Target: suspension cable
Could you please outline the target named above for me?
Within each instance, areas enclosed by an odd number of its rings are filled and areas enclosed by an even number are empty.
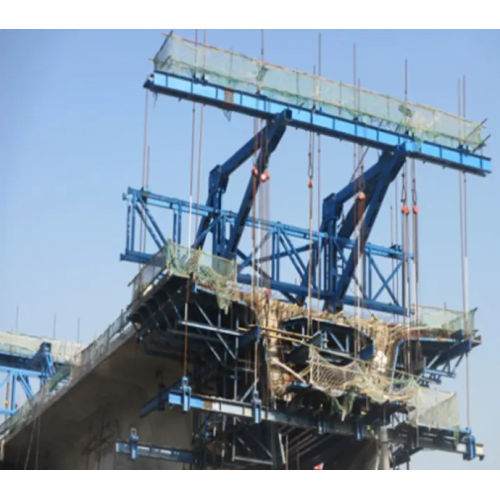
[[[353,143],[353,170],[354,194],[359,193],[359,180],[357,177],[357,157],[358,147]],[[359,221],[358,212],[359,207],[357,198],[355,196],[353,204],[353,223],[354,233],[353,235],[355,239],[358,235],[358,225]],[[359,256],[359,246],[353,248],[354,258],[354,294],[356,299],[358,290],[357,283],[357,272]],[[356,88],[357,80],[357,73],[356,42],[353,45],[353,87]],[[358,328],[355,329],[354,346],[354,354],[356,358],[358,351],[359,335]],[[359,301],[355,300],[354,314],[355,318],[359,318]],[[358,99],[355,98],[355,106],[357,107],[358,103]]]
[[[407,163],[405,162],[402,173],[401,208],[402,217],[401,224],[403,255],[402,291],[403,309],[403,324],[406,332],[405,359],[406,370],[410,370],[409,361],[409,347],[408,343],[409,339],[409,324],[407,317],[407,308],[409,307],[407,279],[408,281],[408,253],[409,249],[408,240],[408,227],[410,210],[407,204],[407,184],[408,172]]]
[[[144,126],[143,147],[142,175],[141,187],[144,189],[146,187],[147,177],[147,168],[148,140],[148,120],[149,98],[149,90],[145,89],[145,104]],[[140,251],[144,252],[145,243],[146,235],[146,228],[144,223],[141,217],[141,221],[139,227],[139,243]],[[138,267],[138,272],[140,273],[142,265],[139,262]]]
[[[308,184],[307,182],[309,193],[309,257],[308,280],[308,335],[311,335],[312,325],[312,290],[313,268],[312,264],[313,246],[313,188],[314,166],[314,143],[315,135],[312,131],[309,136],[308,168]]]
[[[365,253],[362,249],[362,241],[364,238],[364,230],[365,232],[364,220],[366,205],[365,183],[364,172],[364,159],[368,149],[367,147],[363,154],[362,146],[358,146],[358,151],[359,165],[358,165],[360,174],[359,179],[359,190],[357,199],[359,207],[359,220],[358,250],[357,248],[359,258],[358,283],[359,305],[361,309],[364,307],[365,283]],[[361,80],[358,78],[357,95],[357,102],[358,112],[360,111],[361,105]]]
[[[414,318],[416,326],[418,327],[419,321],[419,234],[418,217],[419,209],[417,201],[417,192],[416,175],[415,160],[411,159],[412,205],[413,245],[413,277],[415,312]],[[420,359],[421,353],[421,349],[420,334],[418,334],[417,343],[417,352],[415,352],[415,363]]]
[[[321,273],[322,269],[321,261],[322,239],[320,235],[322,215],[321,212],[321,135],[318,133],[317,142],[317,169],[318,167],[317,176],[317,213],[318,235],[317,262],[317,291],[318,295],[317,300],[317,310],[320,310],[322,279]],[[321,42],[321,32],[319,32],[318,41],[318,85],[319,101],[321,101],[321,82],[322,70],[321,65],[322,61]]]
[[[460,222],[461,262],[462,293],[464,326],[464,330],[467,337],[473,333],[469,331],[468,312],[468,257],[467,214],[467,187],[466,174],[462,171],[459,172],[459,200]],[[470,371],[469,354],[467,351],[466,356],[466,417],[467,427],[470,428]],[[463,85],[462,92],[462,116],[464,120],[466,116],[466,87],[465,76],[463,76],[462,85]],[[458,81],[458,113],[460,117],[460,78]]]
[[[191,149],[190,174],[190,190],[189,213],[188,247],[188,256],[191,256],[192,217],[193,194],[194,168],[195,144],[196,114],[196,103],[193,102],[192,113]],[[192,268],[191,271],[188,269],[189,276],[186,291],[186,296],[184,312],[185,329],[184,350],[184,377],[187,377],[188,363],[188,334],[189,328],[188,323],[190,294],[192,275],[190,274],[196,270]],[[195,33],[195,55],[194,62],[196,67],[197,54],[198,50],[198,31],[196,28]],[[193,267],[195,264],[193,261]]]
[[[410,220],[409,216],[410,212],[408,205],[408,162],[405,161],[402,178],[402,194],[401,198],[402,208],[402,228],[403,250],[403,281],[402,286],[403,308],[403,322],[406,327],[406,346],[405,367],[408,373],[411,371],[410,325],[411,303],[410,270],[409,258],[410,244]],[[405,70],[404,78],[405,110],[407,109],[408,95],[408,62],[405,58]],[[404,121],[405,130],[407,127],[407,113],[404,114]]]
[[[198,226],[199,211],[198,206],[199,208],[200,187],[202,171],[202,155],[203,135],[204,113],[205,104],[201,104],[200,115],[200,122],[199,145],[198,156],[197,179],[196,209],[197,207],[195,222],[195,234],[197,234]],[[203,46],[203,70],[205,70],[206,56],[207,33],[207,29],[204,29]]]

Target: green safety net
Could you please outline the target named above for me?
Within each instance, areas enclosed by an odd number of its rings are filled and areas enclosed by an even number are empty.
[[[469,121],[453,114],[422,105],[409,102],[340,82],[271,64],[230,51],[192,42],[170,34],[154,59],[155,70],[189,78],[203,76],[209,83],[226,88],[226,100],[232,105],[231,90],[253,94],[258,93],[271,99],[291,105],[302,107],[320,109],[326,114],[349,119],[355,118],[364,123],[396,132],[411,131],[417,141],[427,141],[455,148],[460,144],[466,144],[474,148],[482,144],[482,124]]]
[[[310,368],[309,381],[313,386],[329,395],[334,402],[335,409],[341,414],[343,419],[348,415],[352,408],[353,397],[357,394],[364,394],[372,401],[379,404],[383,404],[387,402],[397,402],[404,403],[408,409],[408,420],[412,425],[440,429],[457,427],[460,422],[458,401],[457,394],[441,391],[420,386],[417,378],[405,373],[404,377],[392,379],[381,373],[369,362],[363,362],[357,359],[345,366],[339,366],[332,363],[323,358],[317,349],[311,346],[309,361]]]
[[[133,281],[133,295],[135,300],[147,291],[154,282],[166,274],[187,277],[191,276],[194,281],[215,292],[219,307],[227,312],[237,289],[237,263],[233,260],[229,260],[195,249],[177,244],[169,240],[166,246],[151,258]]]

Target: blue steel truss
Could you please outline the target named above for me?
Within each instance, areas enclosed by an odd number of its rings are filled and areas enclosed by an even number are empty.
[[[293,404],[272,409],[266,399],[265,368],[261,368],[259,381],[255,383],[253,366],[243,362],[257,348],[265,359],[265,337],[244,303],[233,302],[231,315],[219,309],[215,293],[183,278],[161,274],[149,292],[135,301],[130,319],[137,329],[137,337],[143,344],[147,354],[183,361],[186,330],[189,339],[188,362],[193,368],[187,375],[168,387],[159,382],[157,395],[143,405],[140,412],[141,418],[147,418],[152,412],[178,406],[185,412],[193,411],[196,419],[192,452],[139,444],[138,440],[128,446],[121,442],[116,452],[131,454],[132,458],[148,457],[192,463],[199,467],[211,466],[222,467],[282,467],[281,446],[273,449],[271,445],[273,435],[282,441],[288,434],[293,450],[300,451],[302,466],[335,459],[352,446],[353,441],[362,441],[368,428],[402,410],[398,404],[372,405],[367,413],[365,399],[357,397],[353,416],[340,425],[338,414],[320,392],[306,385],[292,382],[286,391],[294,394]],[[374,354],[373,340],[352,328],[321,320],[313,320],[311,338],[306,336],[308,319],[304,316],[280,324],[282,336],[291,335],[282,352],[284,362],[291,364],[300,372],[308,366],[308,343],[315,345],[327,361],[339,365],[351,362],[356,339],[360,359],[370,359]],[[421,449],[438,449],[458,453],[466,457],[483,456],[482,446],[476,447],[471,431],[441,430],[410,427],[403,421],[390,431],[391,442],[411,454]],[[465,352],[467,344],[471,349],[478,340],[466,344],[458,331],[456,337],[442,349],[442,364]],[[421,341],[421,359],[433,359],[439,344],[434,337]],[[209,445],[214,443],[224,431],[224,451],[214,456],[208,454]],[[184,303],[186,299],[186,287],[191,287],[188,321],[184,315]],[[430,375],[424,366],[420,371],[422,384],[427,386]],[[396,384],[399,376],[394,367],[393,378]],[[301,437],[303,432],[307,433],[307,447]],[[216,384],[213,388],[206,395],[207,387]],[[363,418],[358,413],[362,408],[364,413]]]
[[[31,383],[33,379],[39,379],[41,387],[45,384],[49,378],[53,376],[57,370],[61,365],[55,362],[51,353],[51,344],[48,342],[42,342],[39,349],[35,355],[31,357],[26,355],[0,351],[0,391],[8,390],[5,401],[0,410],[0,415],[11,415],[17,412],[19,406],[18,399],[19,394],[18,385],[22,390],[27,400],[31,400],[36,392],[34,391]]]
[[[310,252],[309,229],[255,218],[255,228],[266,230],[265,240],[256,247],[257,270],[265,279],[266,286],[282,294],[287,301],[301,302],[308,296],[308,265],[303,256]],[[153,193],[149,191],[130,188],[124,198],[127,202],[127,232],[125,252],[121,254],[121,260],[146,264],[154,255],[137,250],[139,243],[137,232],[138,222],[142,221],[157,249],[162,249],[169,239],[181,244],[182,236],[183,217],[189,214],[189,202]],[[357,243],[348,237],[353,233],[350,228],[337,235],[335,231],[335,218],[329,215],[333,203],[326,199],[327,214],[321,232],[313,230],[313,261],[316,266],[319,245],[324,259],[323,269],[328,269],[322,282],[318,284],[317,273],[313,273],[312,294],[317,298],[319,286],[321,299],[332,303],[335,299],[337,276],[344,277],[341,285],[345,290],[341,300],[343,304],[351,306],[356,304],[356,297],[347,294],[348,276],[353,279],[353,265]],[[366,284],[363,291],[363,304],[370,309],[395,314],[403,314],[404,308],[395,291],[397,281],[401,285],[404,254],[399,244],[389,248],[366,243],[366,238],[363,247],[365,257],[362,283]],[[201,216],[200,228],[207,227],[197,237],[197,246],[201,245],[210,231],[219,228],[219,234],[233,231],[239,214],[205,205],[193,204],[192,214]],[[239,262],[239,282],[246,284],[251,284],[252,253],[239,246],[236,257]],[[156,222],[153,212],[155,208],[170,209],[173,213],[171,235],[165,235]],[[296,274],[283,279],[281,269],[285,260],[291,261]],[[265,241],[271,241],[271,254],[262,254]],[[264,262],[270,262],[271,273],[267,274],[261,267]],[[254,219],[250,217],[245,220],[245,227],[253,227]],[[367,193],[370,186],[367,182]],[[294,283],[296,277],[299,284]]]
[[[211,84],[199,73],[190,77],[156,71],[146,80],[145,87],[154,93],[175,97],[266,120],[265,127],[227,160],[211,170],[206,204],[196,204],[144,190],[128,188],[126,247],[120,259],[145,264],[171,240],[182,245],[183,216],[191,212],[201,218],[193,246],[202,249],[210,236],[213,255],[238,261],[238,283],[251,284],[253,265],[266,287],[279,293],[282,300],[304,306],[308,296],[310,274],[312,295],[319,298],[327,310],[338,310],[345,306],[360,305],[368,309],[398,315],[409,314],[409,308],[395,291],[404,287],[403,263],[413,257],[396,245],[389,248],[368,243],[386,193],[408,158],[485,177],[491,171],[491,160],[460,144],[455,148],[418,140],[404,129],[393,131],[351,118],[331,116],[310,101],[299,108],[259,94],[251,94]],[[360,394],[345,393],[338,398],[352,403],[351,415],[342,422],[333,401],[307,383],[291,382],[285,391],[293,394],[290,405],[270,400],[267,367],[267,338],[252,310],[243,302],[233,301],[230,316],[220,309],[214,292],[188,279],[159,271],[145,295],[135,295],[130,318],[147,354],[183,361],[185,336],[189,337],[189,373],[168,388],[159,382],[157,395],[145,403],[140,412],[142,419],[155,411],[178,406],[183,412],[194,411],[193,447],[190,451],[141,444],[135,429],[127,442],[117,442],[115,452],[129,455],[132,461],[144,457],[178,461],[202,467],[284,467],[284,443],[290,444],[292,468],[311,468],[319,462],[329,462],[331,469],[368,436],[371,427],[392,422],[388,437],[393,444],[393,466],[399,465],[420,449],[436,449],[458,453],[468,460],[484,456],[482,445],[477,445],[470,430],[414,428],[401,416],[406,411],[399,403],[373,404]],[[251,208],[272,156],[289,126],[380,150],[377,162],[363,174],[363,204],[357,199],[361,178],[356,179],[324,198],[320,230],[312,232],[312,260],[303,259],[311,251],[309,229],[250,217]],[[341,366],[356,356],[365,360],[374,357],[374,342],[360,331],[325,321],[312,320],[312,335],[304,337],[308,320],[305,310],[304,315],[279,325],[280,335],[289,337],[283,346],[282,358],[299,372],[308,366],[308,344],[312,343],[328,362]],[[404,340],[397,346],[392,373],[393,384],[397,384],[402,370],[409,369],[404,357],[411,351],[413,375],[425,386],[453,376],[461,358],[481,341],[456,331],[445,343],[434,337]],[[259,153],[238,210],[234,212],[223,209],[223,200],[232,174],[255,154]],[[246,226],[262,229],[266,235],[253,256],[241,239]],[[165,234],[152,213],[158,208],[173,210],[172,235]],[[156,248],[151,254],[138,250],[137,224],[143,223]],[[282,269],[285,259],[292,263],[295,276],[285,275]],[[353,283],[362,294],[358,299],[349,291]],[[355,281],[356,266],[361,266],[362,283]],[[260,353],[261,365],[251,363],[253,353]],[[186,296],[189,301],[189,318],[183,314]],[[263,247],[269,241],[272,250],[265,254]],[[321,262],[322,273],[319,279],[315,270]],[[265,273],[263,263],[272,270]]]

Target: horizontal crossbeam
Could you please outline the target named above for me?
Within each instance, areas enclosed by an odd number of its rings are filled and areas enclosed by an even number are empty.
[[[396,444],[410,444],[418,435],[418,446],[423,449],[453,452],[467,457],[468,451],[466,440],[473,438],[469,432],[461,432],[457,443],[457,437],[454,430],[434,430],[423,427],[414,430],[406,425],[388,430],[389,441]],[[261,420],[282,425],[306,429],[314,429],[319,433],[358,437],[359,439],[370,438],[372,435],[366,425],[356,426],[349,422],[340,422],[334,418],[316,418],[309,416],[293,414],[286,411],[272,410],[262,407]],[[185,394],[178,390],[167,390],[159,395],[159,399],[162,404],[181,407],[185,411],[191,409],[220,414],[245,420],[255,420],[253,405],[237,401],[199,395],[189,395],[189,406],[186,407],[186,399]],[[483,445],[475,444],[475,456],[480,458],[484,457]]]
[[[163,447],[141,444],[136,445],[137,458],[147,458],[175,462],[186,463],[190,464],[195,462],[195,457],[193,453],[185,450],[180,450],[167,447]],[[132,457],[132,448],[130,444],[126,442],[119,442],[121,441],[115,443],[115,452],[118,454],[124,454]]]
[[[286,110],[290,110],[293,116],[289,126],[347,141],[364,146],[380,149],[385,149],[405,145],[408,156],[426,162],[483,176],[491,172],[491,162],[489,158],[472,153],[464,148],[452,148],[429,142],[418,142],[403,131],[399,133],[363,123],[355,119],[342,118],[328,114],[307,104],[302,107],[276,101],[268,97],[225,88],[195,79],[190,79],[161,72],[154,72],[146,81],[144,86],[155,93],[172,96],[217,107],[226,110],[264,119],[269,119]],[[228,102],[228,91],[232,98]]]
[[[248,217],[245,221],[245,226],[251,228],[255,223],[255,229],[267,231],[266,237],[272,250],[269,254],[262,254],[260,246],[256,249],[255,259],[259,268],[261,262],[270,262],[271,273],[265,275],[266,286],[281,293],[289,300],[296,301],[295,297],[306,299],[308,295],[308,283],[303,281],[305,265],[300,255],[309,250],[310,240],[309,229],[278,222]],[[398,302],[392,288],[398,279],[404,254],[400,246],[386,247],[367,243],[363,252],[368,258],[365,274],[366,288],[362,304],[366,308],[391,314],[403,314],[403,307]],[[181,215],[190,213],[190,206],[188,201],[157,194],[151,192],[129,188],[125,198],[132,208],[138,199],[149,206],[173,210],[174,226],[181,221]],[[337,258],[333,264],[333,268],[340,276],[348,260],[348,252],[352,252],[355,247],[355,241],[347,238],[340,238],[325,231],[312,230],[313,245],[317,245],[320,240],[324,249],[330,241],[337,249]],[[218,210],[211,206],[193,204],[191,208],[191,214],[211,217],[216,224],[223,222],[232,228],[236,223],[236,213],[225,210]],[[147,263],[153,255],[136,251],[132,245],[135,240],[134,231],[135,224],[129,219],[127,226],[128,231],[126,252],[121,255],[121,259],[133,262]],[[238,254],[242,260],[238,268],[239,283],[251,284],[251,269],[252,259],[248,252],[238,249]],[[297,284],[293,284],[293,278],[287,276],[287,282],[281,278],[282,259],[290,259],[301,279]],[[328,290],[321,286],[313,273],[313,296],[318,298],[318,287],[321,291],[320,296],[321,300],[334,300],[333,290]],[[349,306],[356,305],[357,299],[350,294],[341,298],[343,304]],[[381,259],[391,259],[394,263],[392,274],[388,275],[387,266],[381,267]],[[129,217],[135,210],[128,210]],[[164,237],[160,235],[154,241]]]

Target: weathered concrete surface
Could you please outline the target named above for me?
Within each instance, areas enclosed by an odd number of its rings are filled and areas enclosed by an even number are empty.
[[[35,422],[28,425],[6,440],[4,463],[18,468],[61,469],[183,469],[183,464],[142,458],[134,463],[125,456],[115,456],[114,445],[117,440],[127,441],[131,425],[137,428],[141,443],[153,443],[158,446],[167,446],[190,449],[192,428],[191,413],[184,414],[178,409],[154,412],[144,419],[138,419],[141,406],[156,394],[158,380],[168,385],[182,378],[182,367],[180,363],[144,355],[142,348],[133,338],[129,338],[91,371],[53,401]]]

